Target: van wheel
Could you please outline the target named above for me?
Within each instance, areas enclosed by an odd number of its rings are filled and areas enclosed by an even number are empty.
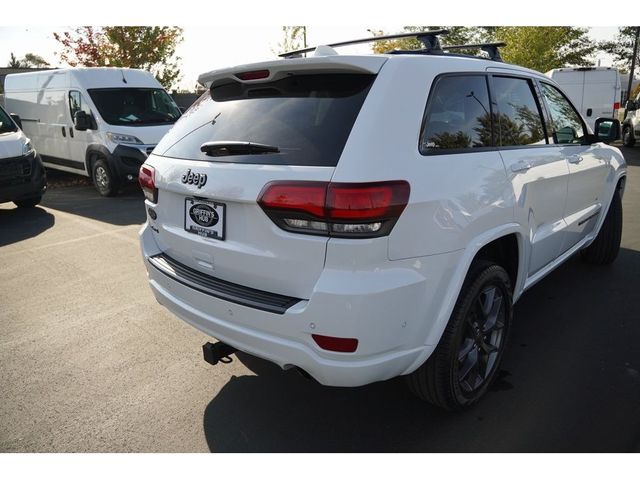
[[[407,376],[408,385],[411,391],[421,399],[448,410],[459,410],[473,405],[485,394],[496,374],[505,348],[512,317],[512,296],[509,275],[500,265],[486,261],[475,261],[465,281],[448,324],[436,349],[423,365]]]
[[[623,145],[627,147],[633,147],[635,144],[635,140],[631,127],[628,125],[623,128]]]
[[[594,241],[586,248],[581,251],[582,258],[585,262],[596,265],[607,265],[612,263],[616,258],[619,251],[621,240],[623,220],[622,204],[619,192],[617,188],[613,196],[610,206],[600,231]]]
[[[18,208],[32,208],[36,206],[42,199],[42,195],[38,195],[36,196],[14,201]]]
[[[105,159],[98,159],[93,163],[92,175],[93,181],[100,195],[108,197],[113,196],[117,193],[118,189],[117,181]]]

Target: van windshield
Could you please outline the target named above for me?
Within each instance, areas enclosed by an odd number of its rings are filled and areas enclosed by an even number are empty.
[[[17,128],[13,121],[7,113],[0,107],[0,134],[6,133],[13,132],[17,131]]]
[[[143,88],[110,88],[108,89],[88,89],[89,94],[100,114],[107,123],[113,125],[128,125],[133,126],[167,124],[172,124],[180,117],[181,113],[172,99],[163,89]]]

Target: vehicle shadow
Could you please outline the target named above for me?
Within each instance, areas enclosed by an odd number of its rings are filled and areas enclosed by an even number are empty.
[[[625,160],[629,166],[640,166],[640,145],[637,144],[633,147],[625,147],[621,145],[618,146],[625,158]]]
[[[38,207],[32,208],[16,208],[10,209],[0,209],[0,247],[21,241],[38,235],[42,233],[55,225],[55,217],[42,208]]]
[[[45,194],[41,203],[45,207],[119,226],[123,226],[144,223],[146,216],[144,204],[144,197],[137,184],[127,184],[117,196],[111,197],[101,197],[94,186],[68,186],[51,189]]]
[[[447,413],[411,397],[401,378],[357,388],[329,388],[305,379],[292,370],[283,373],[277,366],[243,353],[236,355],[255,375],[233,376],[205,408],[203,423],[205,436],[211,452],[617,452],[634,450],[640,430],[640,292],[639,288],[640,252],[622,248],[617,261],[609,267],[594,267],[585,264],[576,256],[526,293],[515,308],[515,320],[499,377],[484,400],[468,411]]]

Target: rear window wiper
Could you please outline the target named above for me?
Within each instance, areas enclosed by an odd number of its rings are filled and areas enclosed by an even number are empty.
[[[207,142],[201,145],[200,150],[209,156],[249,155],[275,153],[280,153],[279,147],[264,144],[241,141],[214,141],[212,142]]]

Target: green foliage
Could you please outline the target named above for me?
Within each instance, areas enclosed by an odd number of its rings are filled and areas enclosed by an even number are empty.
[[[306,38],[306,26],[282,26],[283,38],[282,42],[279,43],[277,47],[277,51],[271,50],[276,54],[302,49],[307,47]]]
[[[10,60],[7,66],[10,68],[21,68],[21,63],[15,56],[13,52],[11,52],[10,55]]]
[[[570,65],[577,66],[591,65],[593,61],[592,57],[598,46],[588,37],[586,28],[568,27],[525,27],[496,27],[493,33],[497,40],[506,42],[508,46],[501,48],[501,54],[505,62],[516,64],[542,72]]]
[[[60,59],[72,66],[107,66],[143,69],[152,72],[163,86],[169,89],[181,79],[179,64],[180,58],[175,56],[177,46],[183,40],[181,28],[168,26],[164,27],[126,26],[112,26],[97,29],[93,27],[79,27],[72,32],[54,33],[54,37],[61,43],[63,50],[59,53]]]
[[[406,26],[402,28],[406,32],[414,32],[444,28],[448,29],[450,33],[439,37],[443,46],[498,41],[505,41],[508,45],[500,50],[504,61],[544,72],[554,68],[571,65],[588,65],[592,63],[591,57],[598,47],[588,36],[586,28],[564,27],[476,27],[451,26],[447,27],[425,26]],[[383,53],[393,50],[409,50],[422,48],[422,44],[415,39],[399,39],[373,42],[373,53]],[[478,55],[479,51],[467,50],[459,50],[455,53]],[[376,36],[385,35],[382,30],[369,30]]]
[[[32,53],[28,53],[21,59],[19,61],[11,51],[9,64],[8,65],[9,68],[44,68],[49,66],[48,62],[47,62],[40,56]]]
[[[600,43],[599,47],[604,51],[610,54],[614,57],[614,61],[617,67],[621,69],[624,73],[628,73],[630,69],[632,59],[635,36],[637,31],[640,27],[629,26],[625,27],[619,27],[617,36],[614,41],[605,41]],[[640,48],[636,60],[636,68],[640,62]]]
[[[404,26],[403,31],[408,33],[432,30],[447,29],[450,33],[440,37],[442,45],[457,45],[469,43],[477,43],[484,36],[486,36],[486,31],[493,27],[474,27],[452,26],[445,27],[441,26]],[[373,53],[385,53],[394,50],[414,50],[423,48],[422,43],[413,38],[390,40],[375,41],[372,47]],[[368,30],[375,36],[380,36],[388,34],[380,30],[373,30]],[[462,51],[459,53],[468,53]]]

